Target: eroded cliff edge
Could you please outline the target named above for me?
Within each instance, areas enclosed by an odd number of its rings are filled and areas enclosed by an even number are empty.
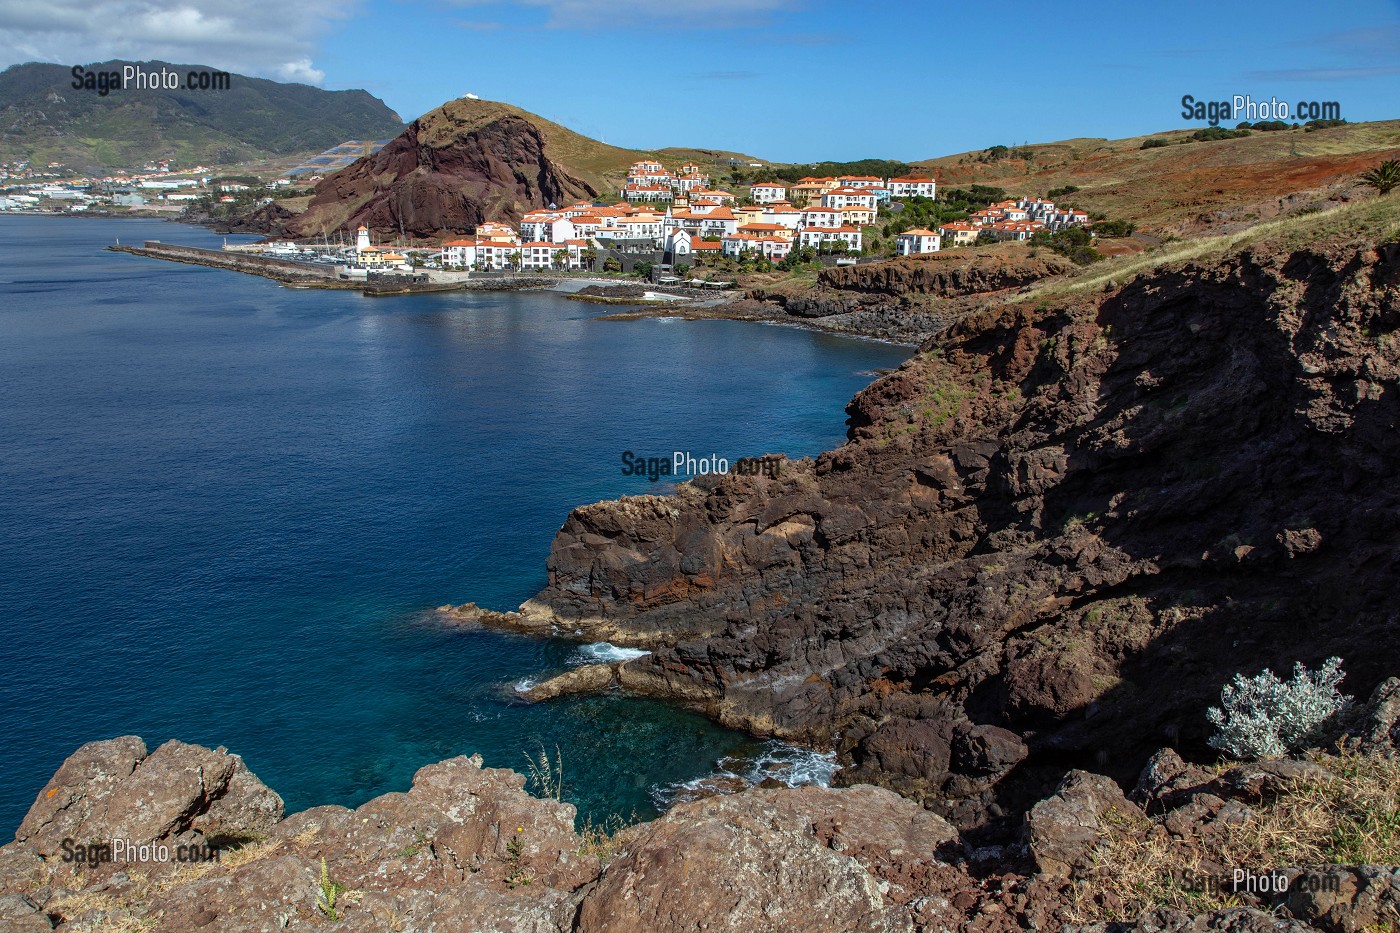
[[[626,498],[575,509],[552,544],[548,588],[526,607],[525,621],[654,649],[619,672],[623,687],[691,701],[730,725],[839,748],[845,782],[877,783],[919,800],[966,828],[1021,811],[1076,765],[1130,780],[1163,743],[1204,753],[1205,710],[1231,675],[1342,656],[1352,692],[1367,692],[1400,663],[1396,610],[1400,388],[1400,244],[1339,238],[1294,250],[1262,245],[1217,261],[1180,264],[1101,292],[1031,297],[966,316],[849,404],[849,443],[814,460],[786,462],[779,478],[735,476],[683,486],[675,496]]]

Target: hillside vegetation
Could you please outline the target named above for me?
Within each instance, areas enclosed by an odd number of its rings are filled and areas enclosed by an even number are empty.
[[[154,159],[172,159],[177,167],[230,165],[268,157],[319,151],[351,138],[388,138],[402,131],[403,121],[381,101],[363,90],[328,91],[302,84],[289,84],[232,74],[228,90],[114,90],[103,96],[96,91],[74,89],[69,66],[31,62],[0,71],[0,161],[27,160],[39,165],[56,162],[84,172],[140,167]],[[119,72],[124,64],[135,64],[148,74],[166,68],[183,75],[192,70],[218,70],[200,65],[111,61],[85,66],[88,72]]]
[[[1196,232],[1209,223],[1251,222],[1269,218],[1279,206],[1266,203],[1350,181],[1363,170],[1400,152],[1400,121],[1393,120],[1310,130],[1302,128],[1253,133],[1240,139],[1194,140],[1191,128],[1114,140],[1084,138],[1012,148],[1002,159],[989,157],[989,150],[962,153],[921,161],[917,167],[934,171],[942,186],[964,186],[975,183],[994,185],[1019,194],[1047,196],[1053,191],[1074,185],[1077,190],[1058,197],[1081,208],[1176,234]],[[1144,149],[1147,140],[1161,140],[1166,144]]]

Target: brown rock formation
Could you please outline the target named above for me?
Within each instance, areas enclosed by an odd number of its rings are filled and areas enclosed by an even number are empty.
[[[985,293],[1024,286],[1045,278],[1064,274],[1075,268],[1069,261],[1046,251],[1032,257],[1028,252],[977,254],[949,251],[928,257],[899,259],[886,262],[831,267],[823,270],[817,279],[820,285],[845,291],[896,296],[908,294],[920,294],[947,297]]]
[[[1366,774],[1353,788],[1382,808],[1395,767],[1393,680],[1376,692],[1353,728],[1354,741],[1341,756],[1244,765],[1217,776],[1160,752],[1139,782],[1160,812],[1150,818],[1103,775],[1075,771],[1026,819],[1025,842],[974,849],[951,825],[912,801],[875,786],[756,790],[682,803],[652,823],[633,826],[609,838],[575,834],[573,807],[524,793],[522,775],[484,767],[479,756],[457,758],[420,768],[407,792],[385,794],[353,810],[325,805],[282,819],[280,799],[227,753],[171,741],[149,755],[135,736],[88,744],[71,756],[37,798],[13,842],[0,849],[0,929],[20,933],[140,930],[251,933],[273,930],[484,930],[535,933],[684,933],[695,931],[918,933],[964,929],[988,933],[1076,928],[1084,933],[1232,930],[1241,933],[1382,930],[1400,922],[1400,870],[1389,864],[1260,865],[1289,879],[1288,890],[1234,893],[1205,900],[1214,911],[1182,910],[1187,890],[1155,876],[1160,864],[1127,864],[1168,847],[1182,870],[1218,871],[1225,866],[1202,861],[1259,811],[1318,799],[1318,789],[1346,774]],[[139,859],[127,851],[77,862],[64,859],[73,846],[103,845],[123,836],[174,856],[182,845],[219,857]],[[1137,903],[1154,883],[1169,901]],[[1373,722],[1385,726],[1377,743],[1369,737]]]
[[[758,732],[837,744],[848,775],[913,793],[964,826],[1023,808],[1078,765],[1131,781],[1154,749],[1167,740],[1204,752],[1205,710],[1232,674],[1344,657],[1349,691],[1363,694],[1400,663],[1392,632],[1400,553],[1391,530],[1400,523],[1400,388],[1400,246],[1337,241],[1297,251],[1261,249],[1212,264],[1179,266],[1090,299],[1005,306],[966,318],[851,403],[849,443],[814,460],[786,463],[778,478],[736,476],[699,481],[666,498],[640,497],[575,509],[558,534],[549,561],[550,585],[530,607],[586,634],[656,649],[628,666],[633,686],[694,702],[722,721]],[[981,764],[953,752],[954,732],[976,724],[1015,732],[1030,750],[1021,761],[1004,740]]]
[[[429,237],[472,230],[483,221],[515,222],[528,210],[596,196],[599,188],[559,161],[560,138],[583,139],[516,108],[488,101],[454,100],[418,119],[381,150],[320,181],[305,212],[284,222],[287,234],[308,238],[364,224],[379,235]],[[627,153],[594,143],[594,147],[608,152]]]

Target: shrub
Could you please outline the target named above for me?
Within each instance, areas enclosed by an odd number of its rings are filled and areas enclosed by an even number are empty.
[[[1146,140],[1141,144],[1140,149],[1149,149],[1166,147],[1170,144],[1167,140],[1160,138],[1151,138]]]
[[[1094,231],[1098,236],[1113,238],[1119,238],[1132,236],[1136,228],[1134,223],[1128,221],[1115,219],[1097,222],[1094,226]]]
[[[1297,663],[1291,681],[1282,681],[1269,668],[1251,679],[1239,674],[1221,690],[1222,706],[1208,709],[1207,718],[1218,730],[1208,743],[1238,759],[1276,758],[1298,751],[1319,740],[1327,724],[1350,706],[1351,697],[1340,694],[1337,687],[1344,677],[1340,669],[1341,659],[1332,657],[1316,673]]]
[[[1360,181],[1367,186],[1374,187],[1380,195],[1384,195],[1400,186],[1400,160],[1386,160],[1360,176]]]
[[[1215,126],[1200,130],[1192,134],[1192,138],[1199,141],[1209,141],[1224,140],[1247,137],[1252,134],[1249,129],[1240,129],[1230,130],[1223,127]]]

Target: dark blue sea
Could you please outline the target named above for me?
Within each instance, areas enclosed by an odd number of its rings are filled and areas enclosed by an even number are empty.
[[[718,727],[698,715],[660,703],[610,695],[531,707],[514,701],[512,684],[578,663],[580,645],[443,626],[431,607],[471,600],[496,609],[513,608],[542,588],[549,542],[573,505],[658,489],[644,478],[621,475],[620,452],[811,455],[843,441],[845,402],[908,350],[781,327],[727,321],[597,320],[606,309],[543,293],[456,294],[370,299],[356,293],[287,289],[257,277],[103,251],[115,238],[217,246],[223,239],[203,229],[152,221],[0,216],[0,829],[12,829],[63,758],[86,741],[128,734],[229,747],[295,810],[329,802],[353,806],[385,791],[406,789],[416,768],[447,757],[480,751],[489,765],[523,769],[525,753],[559,749],[566,768],[565,796],[597,820],[614,813],[650,816],[667,789],[717,770],[775,758],[800,770],[802,757]]]

